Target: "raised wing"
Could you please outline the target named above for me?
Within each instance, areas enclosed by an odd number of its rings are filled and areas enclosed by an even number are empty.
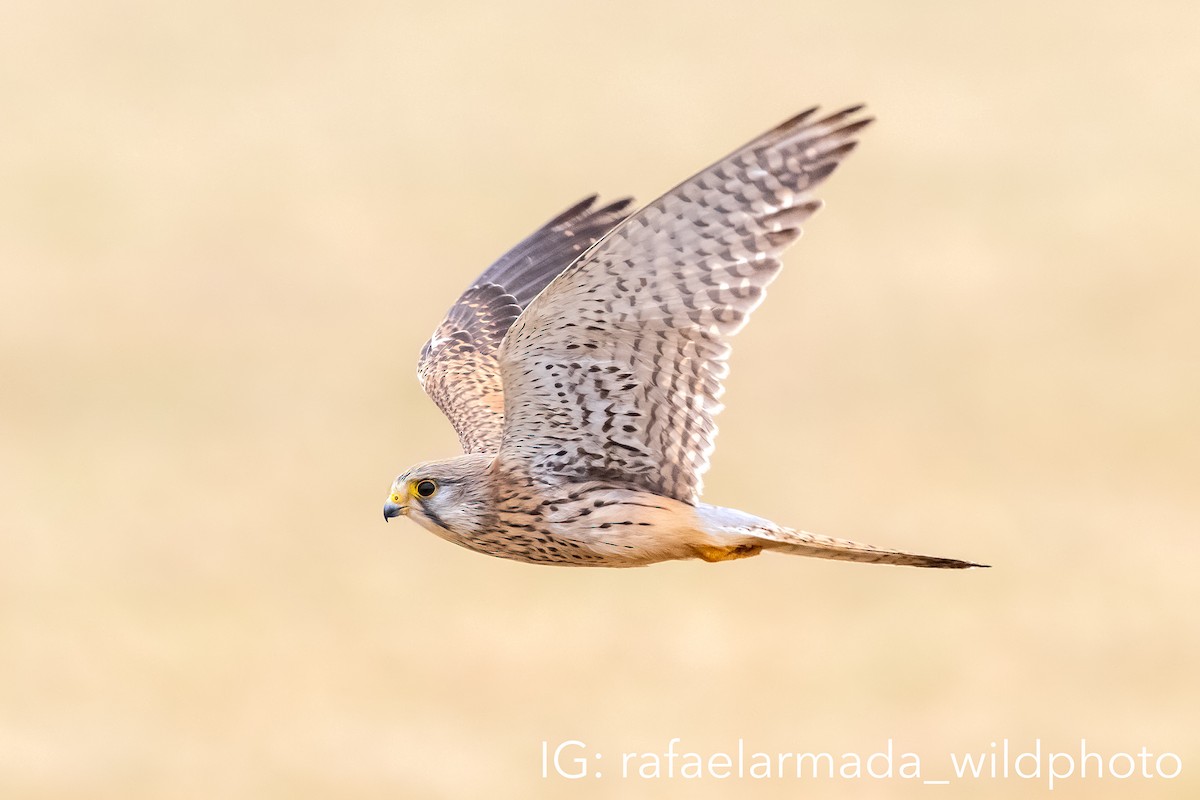
[[[621,482],[690,503],[697,501],[714,442],[730,337],[740,330],[781,267],[778,255],[801,235],[799,225],[821,205],[809,195],[856,145],[855,134],[871,121],[857,117],[861,105],[812,122],[816,109],[810,109],[751,142],[630,216],[553,282],[527,308],[509,330],[500,354],[507,422],[499,457],[503,468],[527,471],[536,479],[550,483],[596,479]]]
[[[498,349],[507,330],[533,298],[584,251],[624,218],[624,211],[632,200],[627,198],[595,210],[595,194],[556,216],[493,263],[457,301],[424,347],[418,363],[418,377],[424,389],[445,414],[457,432],[465,453],[495,453],[500,445],[504,416],[503,390],[498,367]]]

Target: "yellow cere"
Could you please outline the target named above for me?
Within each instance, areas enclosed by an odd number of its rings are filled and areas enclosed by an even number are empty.
[[[390,502],[398,504],[403,500],[402,496],[398,493],[393,493],[390,497]]]

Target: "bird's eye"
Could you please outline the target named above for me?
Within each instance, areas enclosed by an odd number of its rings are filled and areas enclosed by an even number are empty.
[[[416,496],[420,498],[425,499],[432,497],[437,491],[438,487],[435,481],[429,479],[418,481],[413,487],[413,491]]]

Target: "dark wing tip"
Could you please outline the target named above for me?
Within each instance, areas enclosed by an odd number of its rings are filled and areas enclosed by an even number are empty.
[[[592,194],[577,202],[548,221],[502,256],[475,280],[475,284],[496,283],[514,297],[518,305],[523,308],[554,278],[564,270],[586,249],[623,221],[633,198],[621,198],[596,209],[598,195]]]
[[[866,107],[865,103],[860,103],[855,105],[849,106],[833,113],[828,116],[816,121],[813,125],[827,125],[833,122],[847,118],[861,111]]]
[[[850,136],[860,131],[875,121],[874,117],[868,117],[853,122],[838,128],[830,133],[829,136]]]
[[[541,230],[557,227],[574,219],[582,215],[589,210],[599,198],[598,193],[592,193],[557,215],[539,228]]]
[[[767,136],[792,129],[803,123],[820,110],[820,105],[814,105],[802,111],[781,123],[766,133]]]
[[[634,201],[634,197],[626,197],[614,201],[593,213],[597,216],[604,215],[614,215],[625,211]]]
[[[817,120],[812,119],[820,110],[820,106],[813,106],[795,115],[776,126],[749,143],[746,147],[751,148],[765,147],[791,138],[802,131],[836,124],[863,110],[867,105],[860,103],[842,109]],[[847,136],[872,122],[874,117],[852,123],[846,127],[858,126],[847,132]]]

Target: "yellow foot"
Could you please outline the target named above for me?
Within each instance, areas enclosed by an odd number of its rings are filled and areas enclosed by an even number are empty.
[[[745,544],[729,547],[721,547],[705,545],[691,545],[699,558],[711,563],[752,557],[757,555],[762,551],[762,546],[758,545]]]

